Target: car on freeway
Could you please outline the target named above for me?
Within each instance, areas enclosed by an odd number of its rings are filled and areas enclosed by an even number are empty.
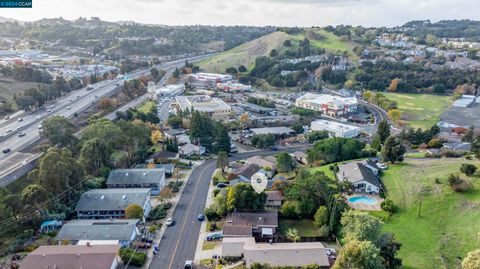
[[[51,110],[49,109],[45,110],[48,112],[51,112]]]
[[[23,118],[20,118],[16,121],[21,122],[23,121]]]
[[[4,119],[5,120],[9,120],[11,118],[9,116],[5,116]]]
[[[5,154],[11,151],[11,149],[9,148],[4,148],[6,149],[2,149],[2,152]]]
[[[172,226],[174,225],[175,221],[174,222],[173,218],[168,218],[166,222],[165,223],[167,227]]]
[[[199,214],[197,218],[198,221],[203,221],[205,218],[204,214]]]
[[[80,96],[78,95],[76,95],[76,98],[80,98]]]
[[[65,109],[70,110],[71,108],[69,106]]]
[[[9,129],[7,130],[6,131],[7,135],[8,134],[12,132],[12,131],[13,130]]]
[[[26,133],[24,132],[20,132],[19,134],[18,132],[18,137],[22,137],[26,135]]]
[[[93,86],[87,86],[86,90],[88,91],[93,89]]]
[[[223,234],[220,232],[216,232],[214,233],[208,234],[206,238],[207,241],[214,241],[221,240],[223,238]]]

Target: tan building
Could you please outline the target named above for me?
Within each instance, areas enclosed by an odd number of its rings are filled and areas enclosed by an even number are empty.
[[[354,113],[357,111],[358,103],[357,99],[353,97],[343,97],[325,94],[319,94],[307,93],[296,100],[295,105],[297,107],[318,111],[330,116],[341,116],[345,115],[349,113]]]
[[[230,106],[220,99],[211,97],[206,95],[195,95],[193,96],[178,96],[174,99],[176,100],[178,109],[183,112],[189,111],[190,112],[194,111],[198,111],[202,113],[206,113],[214,119],[219,120],[226,120],[230,115],[232,111]]]

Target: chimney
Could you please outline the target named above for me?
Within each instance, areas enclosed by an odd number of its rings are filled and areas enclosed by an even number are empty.
[[[92,247],[91,246],[90,242],[86,242],[86,246],[88,247]],[[78,255],[80,255],[79,253]]]

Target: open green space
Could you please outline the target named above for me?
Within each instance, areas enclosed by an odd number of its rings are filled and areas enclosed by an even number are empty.
[[[152,101],[148,101],[138,108],[138,112],[139,111],[143,113],[147,114],[154,111],[156,107],[156,103]]]
[[[313,224],[313,220],[307,219],[281,219],[283,218],[279,219],[279,232],[284,235],[285,235],[287,230],[290,228],[294,228],[298,231],[298,235],[302,237],[310,237],[321,236],[324,234],[321,234],[320,229]]]
[[[447,181],[447,175],[454,173],[458,173],[460,165],[469,162],[480,167],[480,162],[457,159],[424,159],[422,160],[409,160],[402,164],[390,165],[388,170],[384,171],[382,180],[387,190],[387,195],[399,209],[383,226],[384,231],[393,232],[398,240],[403,244],[398,256],[403,260],[404,268],[458,268],[461,261],[468,252],[478,248],[478,237],[480,230],[480,176],[469,177],[474,187],[465,193],[456,193],[452,191]],[[420,202],[421,206],[420,218],[419,214]]]
[[[438,123],[440,119],[440,115],[450,107],[451,103],[450,97],[427,94],[414,94],[392,93],[385,93],[386,97],[397,102],[399,110],[402,112],[401,120],[404,121],[413,128],[417,128],[428,129],[433,125]]]
[[[330,32],[328,32],[324,30],[315,30],[314,32],[321,38],[314,39],[310,39],[312,45],[319,48],[323,48],[329,51],[338,51],[336,50],[345,51],[351,51],[353,47],[351,44],[345,41],[340,37]],[[305,34],[298,34],[300,35],[295,35],[296,39],[301,40],[305,38]]]
[[[327,176],[333,179],[335,178],[334,172],[331,169],[330,171],[330,166],[334,164],[327,164],[329,165],[325,165],[317,167],[311,169],[309,170],[313,173],[318,172],[322,172]]]

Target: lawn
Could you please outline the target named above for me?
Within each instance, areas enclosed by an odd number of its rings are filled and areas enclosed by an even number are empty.
[[[313,173],[318,172],[322,172],[327,176],[333,179],[335,178],[334,172],[329,168],[329,167],[334,164],[327,164],[329,165],[325,165],[318,167],[316,167],[309,170]]]
[[[458,159],[426,159],[422,160],[410,160],[402,164],[390,165],[382,178],[387,190],[387,195],[398,207],[398,212],[389,219],[383,227],[384,231],[393,232],[398,240],[403,244],[398,256],[403,260],[404,268],[458,268],[459,261],[465,257],[467,253],[479,247],[477,238],[480,231],[480,176],[471,177],[474,188],[466,193],[454,193],[448,185],[446,178],[449,174],[458,172],[461,163],[471,162],[478,166],[480,162],[467,161]],[[422,198],[421,213],[418,217],[420,202]],[[437,178],[440,183],[435,183]]]
[[[398,107],[402,113],[401,120],[405,121],[409,125],[414,128],[428,129],[433,125],[438,123],[440,119],[440,115],[450,107],[451,103],[450,97],[446,96],[440,96],[428,94],[412,94],[390,93],[385,93],[386,97],[397,102],[398,103]]]
[[[404,155],[405,158],[423,158],[425,157],[425,153],[423,152],[409,152]]]
[[[298,230],[298,235],[304,237],[309,237],[322,236],[324,235],[319,232],[319,228],[317,228],[314,224],[313,226],[312,220],[308,219],[293,220],[291,219],[280,219],[279,222],[279,230],[281,234],[285,235],[286,231],[290,228],[294,228]]]
[[[218,241],[204,241],[202,246],[202,250],[211,250],[218,246],[221,243]]]
[[[343,40],[339,37],[332,33],[324,30],[317,30],[314,32],[322,36],[323,38],[316,40],[310,40],[312,45],[319,48],[323,48],[329,51],[338,51],[336,50],[345,51],[350,51],[352,50],[352,46],[347,42]],[[305,38],[305,35],[301,34],[297,35],[295,35],[296,38],[302,40]]]
[[[155,110],[156,106],[156,103],[152,101],[148,101],[138,108],[138,112],[139,111],[143,113],[147,114]]]

